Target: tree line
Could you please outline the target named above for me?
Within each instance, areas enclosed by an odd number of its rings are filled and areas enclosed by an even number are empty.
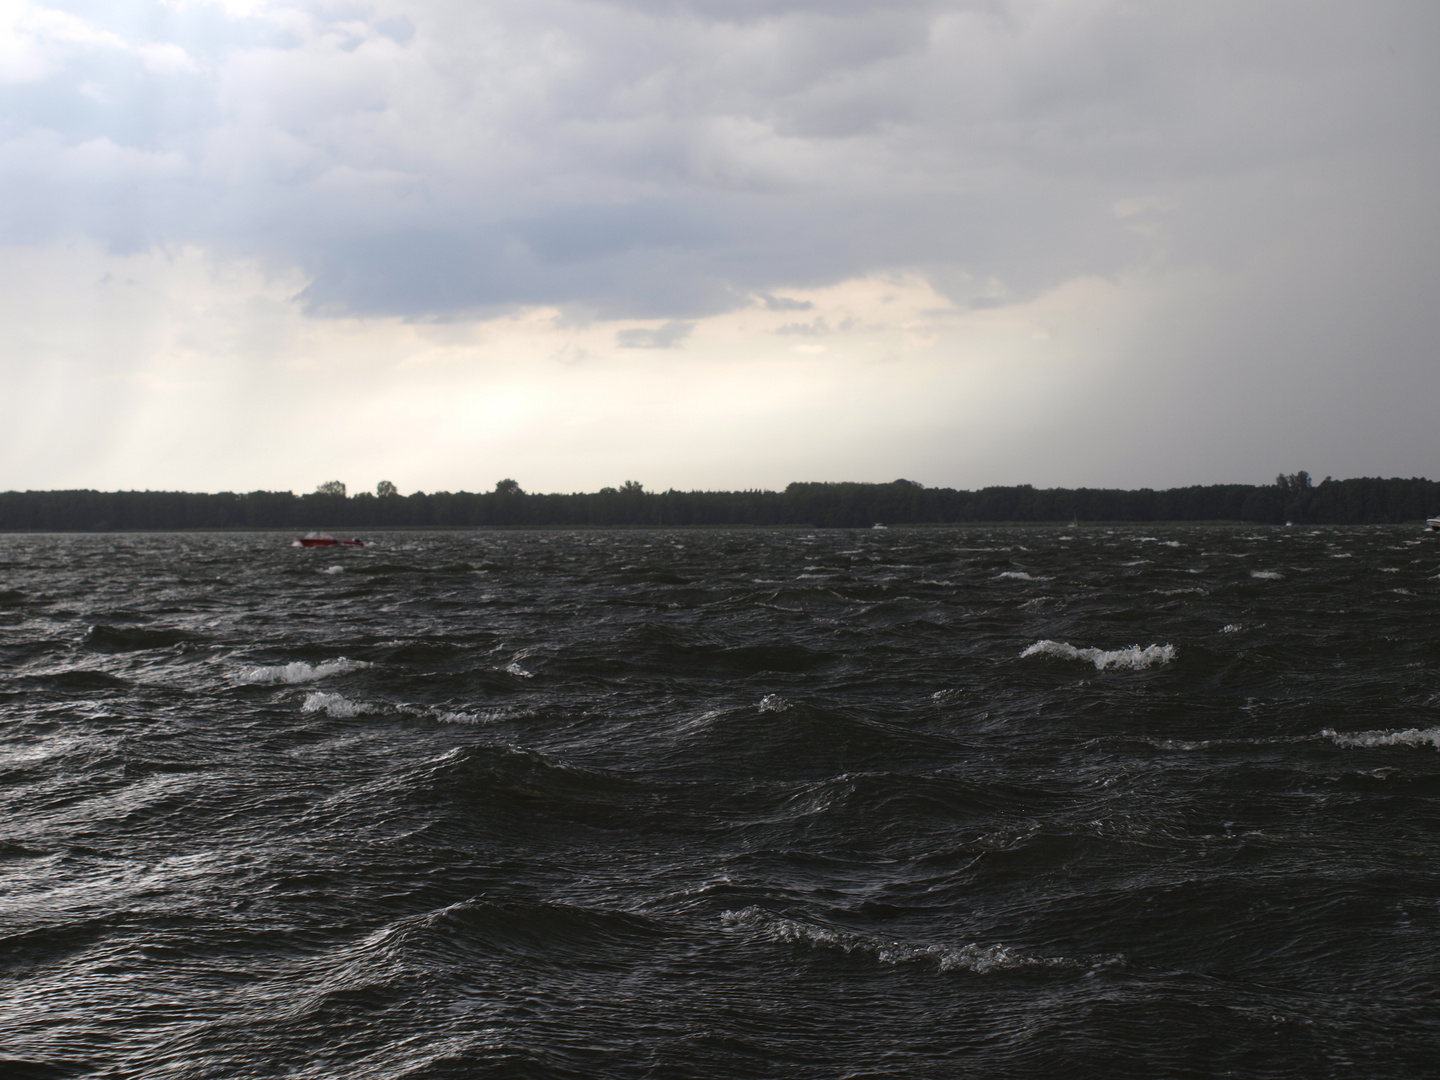
[[[965,523],[1223,521],[1258,523],[1357,524],[1417,522],[1440,512],[1440,483],[1418,478],[1362,478],[1313,482],[1305,472],[1278,476],[1271,485],[1222,484],[1155,490],[1034,488],[1030,485],[965,490],[929,488],[905,479],[886,483],[792,483],[782,490],[648,492],[635,480],[593,493],[527,494],[513,478],[500,481],[491,492],[399,493],[394,484],[383,480],[375,492],[347,495],[344,483],[329,480],[313,493],[259,491],[236,493],[33,491],[0,493],[0,531],[184,530],[240,528],[358,530],[381,527],[793,526],[857,528],[878,524],[960,524]]]

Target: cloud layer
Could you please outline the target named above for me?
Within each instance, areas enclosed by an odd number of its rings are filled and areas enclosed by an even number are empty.
[[[318,310],[433,316],[525,304],[555,304],[609,316],[687,318],[737,307],[759,291],[828,284],[877,272],[926,269],[962,302],[1026,298],[1079,273],[1113,273],[1144,259],[1235,260],[1369,194],[1368,164],[1432,175],[1437,11],[1424,3],[1226,2],[1176,6],[1089,2],[730,3],[423,0],[409,4],[157,3],[20,5],[5,37],[4,237],[13,244],[92,236],[118,251],[188,242],[297,265],[311,278],[306,300]]]
[[[936,483],[1170,483],[1265,478],[1282,469],[1440,474],[1421,408],[1440,391],[1432,283],[1440,266],[1436,101],[1440,101],[1440,7],[1420,0],[1234,0],[1164,5],[1108,0],[433,0],[357,2],[4,0],[0,13],[0,272],[13,283],[0,374],[52,416],[67,409],[86,435],[49,451],[43,429],[4,442],[13,484],[222,482],[164,474],[166,445],[212,446],[216,466],[236,459],[242,431],[289,431],[282,379],[302,384],[362,339],[373,386],[413,405],[408,420],[378,397],[342,394],[347,418],[386,417],[404,444],[470,423],[457,401],[492,397],[470,420],[521,440],[490,444],[526,486],[583,486],[595,453],[520,439],[514,416],[554,432],[606,400],[600,426],[627,428],[635,401],[676,416],[676,446],[703,428],[731,450],[726,464],[637,444],[605,463],[654,484],[645,462],[690,463],[665,482],[727,484],[896,474]],[[757,435],[743,401],[776,400],[769,388],[811,386],[771,419],[787,436]],[[419,484],[455,486],[438,450],[413,464]],[[732,439],[720,414],[701,424],[691,406],[702,392],[735,408]],[[821,403],[869,434],[831,444]],[[834,298],[888,290],[908,300],[856,310]],[[276,461],[250,450],[252,483],[274,483]],[[877,364],[896,393],[887,414],[873,405]],[[438,364],[432,342],[447,333],[467,344]],[[628,392],[605,396],[605,371]]]

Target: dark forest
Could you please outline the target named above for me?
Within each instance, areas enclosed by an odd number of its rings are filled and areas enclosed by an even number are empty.
[[[1270,485],[1223,484],[1155,490],[1033,488],[1028,485],[967,490],[928,488],[906,479],[885,483],[792,483],[782,491],[755,490],[731,492],[647,491],[635,481],[594,493],[530,494],[508,478],[487,492],[400,493],[386,481],[373,493],[346,494],[344,484],[331,480],[311,494],[265,491],[234,493],[35,491],[0,493],[0,531],[84,531],[218,529],[327,529],[489,527],[686,526],[791,526],[852,528],[885,525],[981,523],[1227,521],[1266,524],[1354,524],[1418,522],[1440,511],[1440,483],[1422,479],[1327,479],[1317,484],[1303,472],[1280,476]]]

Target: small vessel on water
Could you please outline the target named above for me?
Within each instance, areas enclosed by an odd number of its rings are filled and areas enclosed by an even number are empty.
[[[364,540],[356,538],[336,538],[325,533],[311,532],[305,536],[297,539],[292,546],[299,546],[307,548],[314,547],[347,546],[363,547],[367,544]]]
[[[1432,532],[1440,532],[1440,517],[1431,517],[1426,520],[1427,531]]]

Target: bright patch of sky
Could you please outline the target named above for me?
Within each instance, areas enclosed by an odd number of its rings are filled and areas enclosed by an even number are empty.
[[[334,476],[360,490],[388,477],[404,490],[485,489],[509,475],[531,490],[588,490],[634,477],[652,488],[777,486],[796,479],[915,479],[927,484],[1148,485],[1267,480],[1277,473],[1440,476],[1427,414],[1440,389],[1436,101],[1440,99],[1440,7],[1425,2],[1250,0],[1148,6],[1113,0],[527,0],[523,2],[0,2],[0,370],[13,417],[0,431],[0,488],[308,489]]]

